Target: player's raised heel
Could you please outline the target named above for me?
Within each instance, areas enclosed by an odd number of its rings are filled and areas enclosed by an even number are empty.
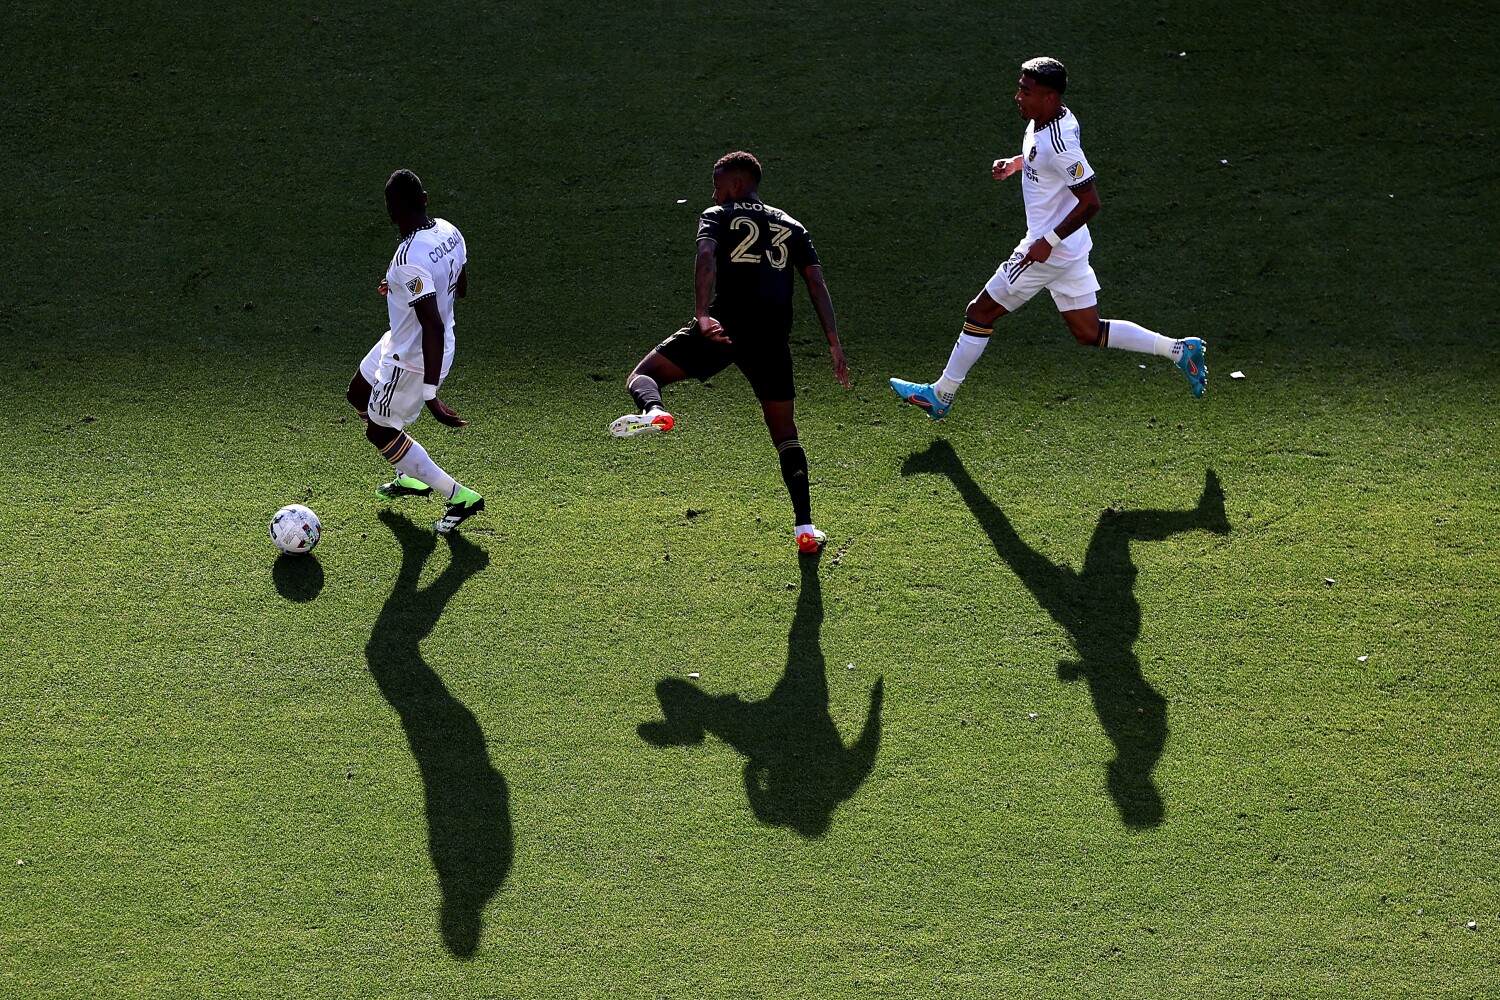
[[[448,503],[443,517],[433,524],[437,534],[448,534],[458,527],[461,523],[484,509],[485,503],[483,497],[476,492],[461,486],[453,500]]]
[[[394,501],[405,496],[429,496],[432,492],[432,488],[426,484],[412,477],[399,475],[396,479],[376,487],[375,491],[379,497],[388,501]]]
[[[643,414],[626,414],[611,422],[608,429],[614,437],[623,438],[645,434],[671,431],[675,424],[675,419],[671,414],[661,408],[655,408]]]
[[[894,391],[908,403],[924,410],[934,420],[940,420],[948,413],[951,403],[943,402],[932,385],[915,383],[896,378],[890,378],[890,384]]]
[[[811,524],[800,528],[796,534],[796,541],[799,552],[803,554],[814,554],[820,552],[826,543],[826,534]]]
[[[1191,337],[1182,339],[1183,350],[1180,357],[1175,363],[1188,379],[1192,393],[1195,398],[1201,398],[1206,392],[1208,373],[1205,358],[1207,344],[1201,338]]]

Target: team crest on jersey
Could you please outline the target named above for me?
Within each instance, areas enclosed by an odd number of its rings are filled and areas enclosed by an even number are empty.
[[[1037,147],[1034,145],[1027,158],[1027,162],[1034,162],[1037,154]]]
[[[422,281],[420,277],[415,277],[405,282],[406,286],[411,294],[415,295],[421,292],[423,285]]]
[[[1084,167],[1082,161],[1071,164],[1067,169],[1067,173],[1075,180],[1081,180],[1084,174]]]

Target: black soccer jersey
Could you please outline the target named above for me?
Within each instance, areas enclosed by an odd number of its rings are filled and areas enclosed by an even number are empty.
[[[715,297],[709,312],[728,327],[758,328],[759,332],[778,335],[789,334],[792,317],[793,276],[820,262],[806,228],[782,211],[754,200],[739,200],[709,207],[700,217],[697,238],[715,240],[717,267]]]

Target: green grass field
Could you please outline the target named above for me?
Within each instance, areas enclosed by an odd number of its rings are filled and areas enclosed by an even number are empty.
[[[1493,314],[1500,56],[1486,9],[1387,4],[820,4],[793,0],[752,8],[561,4],[230,10],[205,4],[9,4],[0,15],[12,291],[0,305],[8,390],[0,443],[9,475],[0,527],[0,997],[991,997],[1494,997],[1500,978],[1500,631],[1497,627],[1500,361]],[[778,468],[748,387],[737,374],[668,390],[679,430],[661,439],[612,441],[603,426],[629,406],[623,375],[691,311],[692,237],[714,157],[744,146],[767,165],[762,195],[808,225],[822,255],[857,384],[837,386],[810,308],[798,302],[798,413],[829,551],[799,565]],[[990,160],[1018,149],[1022,125],[1009,102],[1019,61],[1045,51],[1065,60],[1104,206],[1092,227],[1103,314],[1211,341],[1209,398],[1197,403],[1165,360],[1075,346],[1045,296],[1006,320],[943,425],[899,404],[884,379],[937,375],[971,298],[1024,230],[1018,183],[989,181]],[[395,242],[380,189],[394,167],[411,166],[469,240],[471,278],[447,400],[474,423],[454,433],[424,418],[413,432],[490,506],[452,545],[426,533],[437,502],[384,507],[370,491],[387,473],[341,396],[355,364],[386,324],[377,285]],[[325,525],[314,557],[277,561],[264,526],[286,502],[309,503]]]

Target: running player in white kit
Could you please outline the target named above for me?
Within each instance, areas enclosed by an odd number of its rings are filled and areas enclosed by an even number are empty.
[[[385,187],[387,212],[402,237],[379,289],[387,301],[390,328],[363,359],[346,396],[366,423],[366,436],[398,472],[396,479],[377,488],[377,494],[390,501],[405,496],[429,496],[435,491],[448,501],[444,516],[433,525],[437,532],[444,535],[484,508],[484,499],[478,493],[459,484],[433,461],[423,446],[403,430],[418,418],[424,404],[439,422],[458,428],[468,423],[437,398],[438,389],[450,370],[454,354],[454,303],[467,293],[466,246],[460,230],[445,220],[428,218],[428,196],[416,174],[403,168],[392,173]]]
[[[1086,224],[1100,208],[1093,171],[1082,151],[1078,118],[1061,102],[1068,82],[1064,65],[1050,57],[1038,57],[1023,64],[1015,102],[1027,125],[1021,155],[995,160],[991,175],[999,181],[1021,171],[1028,229],[1025,237],[967,308],[965,323],[941,378],[928,385],[891,378],[891,386],[904,400],[925,410],[935,420],[945,417],[966,374],[986,348],[996,319],[1019,308],[1046,287],[1070,330],[1080,344],[1115,348],[1169,357],[1187,377],[1193,395],[1201,398],[1207,389],[1206,342],[1196,337],[1173,340],[1125,320],[1099,318],[1096,293],[1101,288],[1088,259],[1092,241]]]

